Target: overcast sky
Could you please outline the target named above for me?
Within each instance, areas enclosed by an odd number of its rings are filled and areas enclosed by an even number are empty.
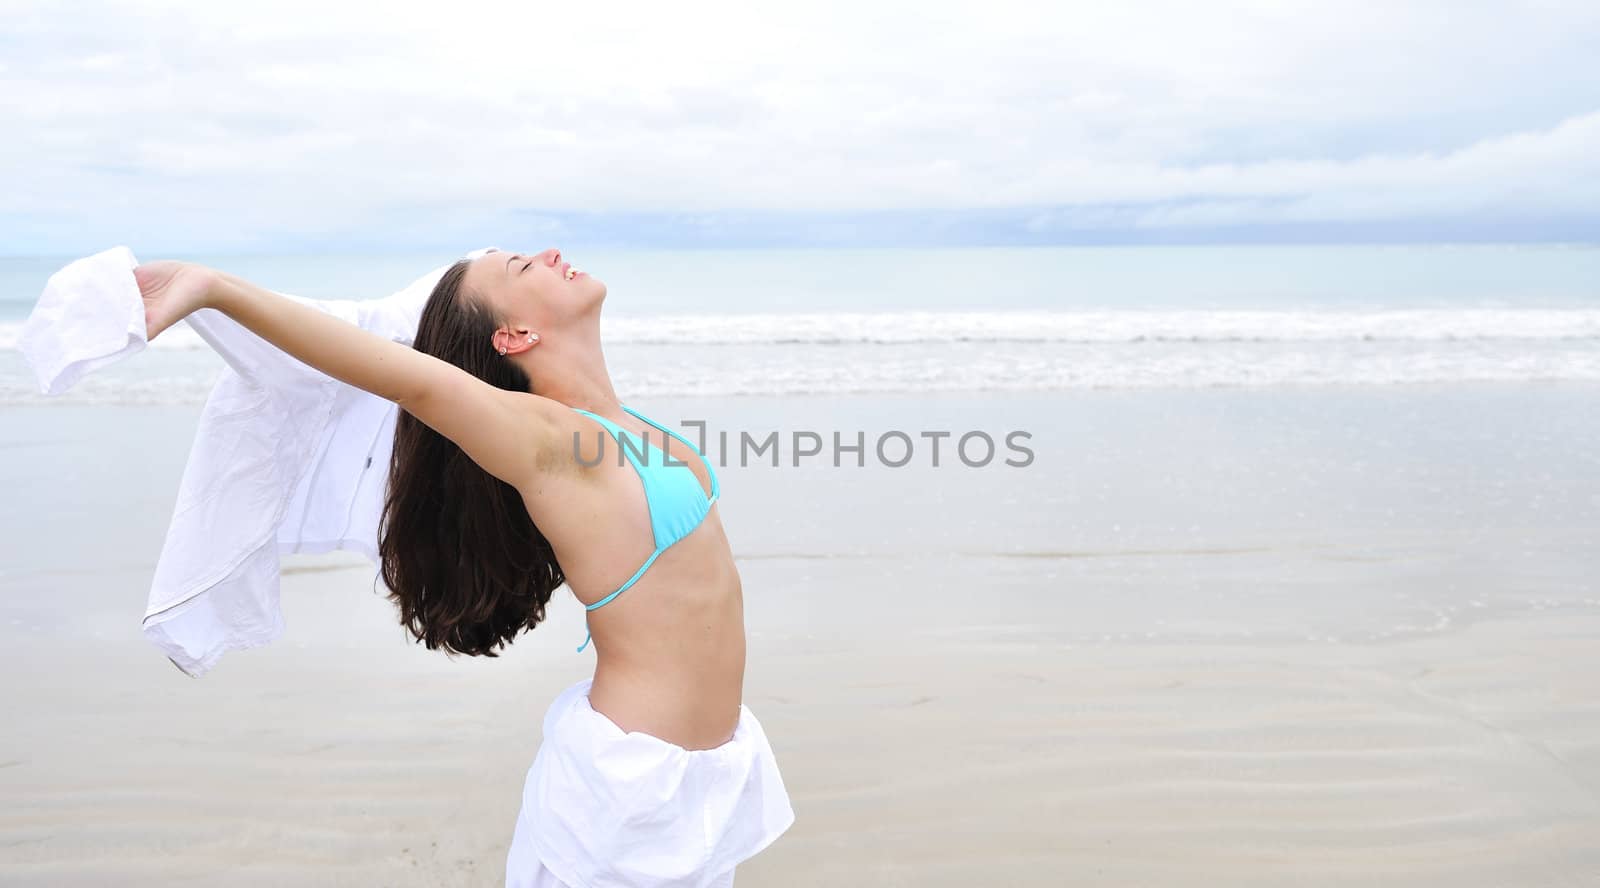
[[[0,253],[74,253],[120,242],[169,251],[382,248],[552,240],[652,244],[1063,242],[1263,240],[1600,240],[1600,3],[1354,2],[1061,3],[1029,2],[537,3],[450,2],[358,8],[340,3],[0,2]]]

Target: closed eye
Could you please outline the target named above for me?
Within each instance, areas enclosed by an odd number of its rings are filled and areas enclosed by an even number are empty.
[[[528,267],[530,267],[533,261],[534,260],[530,259],[519,272],[522,271],[526,271]]]

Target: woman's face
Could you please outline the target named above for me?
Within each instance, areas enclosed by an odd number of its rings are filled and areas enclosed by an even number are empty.
[[[597,310],[607,293],[603,282],[571,267],[555,247],[536,254],[530,254],[493,250],[473,261],[467,272],[465,283],[473,290],[483,296],[510,325],[525,325],[535,330],[561,327],[568,321]]]

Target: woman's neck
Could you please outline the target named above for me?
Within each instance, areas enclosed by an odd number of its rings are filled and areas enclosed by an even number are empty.
[[[601,414],[615,413],[620,404],[609,374],[596,330],[592,335],[579,334],[575,337],[562,337],[556,342],[547,341],[533,352],[537,355],[530,370],[534,393],[568,405]]]

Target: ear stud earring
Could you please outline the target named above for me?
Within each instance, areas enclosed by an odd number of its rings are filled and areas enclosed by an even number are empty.
[[[531,345],[538,339],[537,334],[530,332],[527,336],[527,343]],[[507,354],[507,349],[504,345],[498,348],[498,352],[501,356]]]

